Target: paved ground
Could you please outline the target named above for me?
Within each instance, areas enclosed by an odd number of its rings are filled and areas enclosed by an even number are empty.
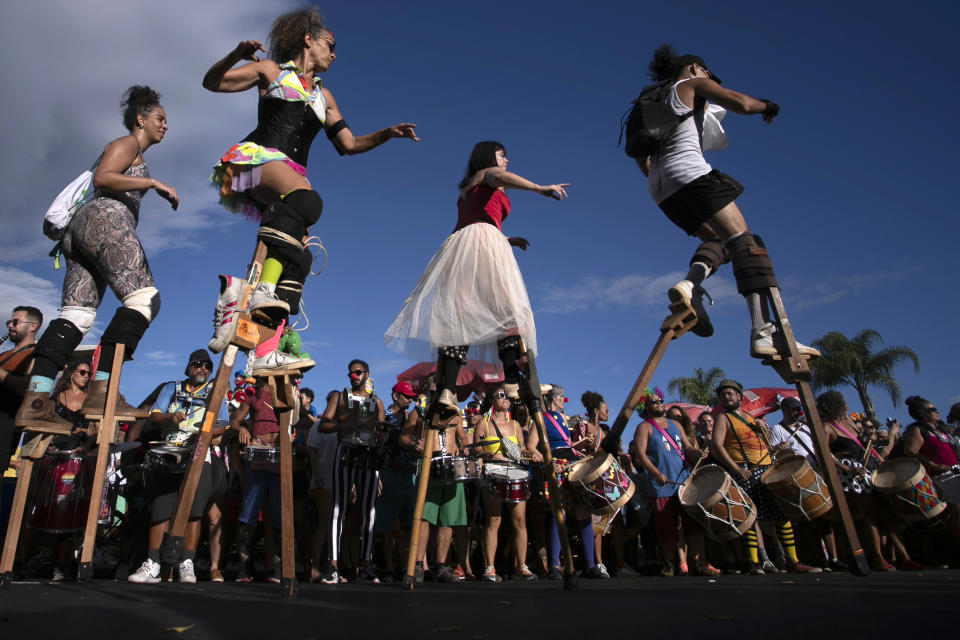
[[[632,637],[751,639],[767,635],[776,640],[787,638],[943,638],[956,636],[960,570],[944,570],[914,573],[876,574],[861,579],[848,574],[748,576],[722,576],[718,578],[629,578],[581,582],[578,589],[564,591],[558,583],[423,585],[408,593],[395,584],[326,586],[300,584],[297,599],[280,600],[278,586],[266,584],[133,585],[101,579],[86,584],[19,581],[0,593],[0,639],[152,637],[194,639],[262,639],[329,638],[331,633],[344,633],[346,638],[538,638],[610,638],[609,633],[630,633]]]

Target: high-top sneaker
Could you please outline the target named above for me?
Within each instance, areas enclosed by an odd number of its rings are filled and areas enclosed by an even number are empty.
[[[778,330],[776,326],[771,322],[767,322],[759,327],[752,329],[750,339],[750,356],[756,358],[765,358],[780,355],[785,357],[789,355],[788,353],[779,354],[774,344],[773,336]],[[816,349],[798,342],[796,343],[800,356],[810,358],[818,358],[822,354]]]
[[[242,310],[240,298],[245,294],[246,280],[228,275],[219,275],[220,283],[220,294],[217,301],[214,314],[214,334],[208,344],[209,350],[214,353],[220,353],[229,343],[235,332],[237,313]]]
[[[264,317],[268,319],[278,320],[286,318],[289,314],[290,310],[288,303],[278,298],[274,290],[271,290],[265,283],[260,282],[251,294],[249,305],[251,316]]]

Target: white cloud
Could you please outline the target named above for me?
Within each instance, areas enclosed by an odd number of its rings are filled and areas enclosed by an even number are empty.
[[[142,358],[148,364],[159,366],[172,366],[177,365],[182,358],[171,352],[163,350],[152,350],[141,355],[137,353],[138,359]]]
[[[781,279],[781,287],[784,292],[784,300],[789,309],[797,311],[829,304],[855,296],[872,289],[888,287],[894,282],[902,280],[911,275],[903,271],[843,275],[815,279],[789,277]]]

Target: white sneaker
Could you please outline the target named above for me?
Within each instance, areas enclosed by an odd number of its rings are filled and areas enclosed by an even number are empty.
[[[252,373],[253,377],[279,374],[308,369],[315,366],[315,362],[309,358],[298,358],[277,350],[274,350],[263,356],[255,359],[252,368]]]
[[[780,355],[774,345],[773,336],[777,331],[777,327],[773,323],[769,322],[751,330],[750,343],[750,356],[756,358],[765,358]],[[797,347],[800,355],[810,358],[816,358],[821,356],[819,351],[797,341]]]
[[[597,563],[596,566],[600,573],[604,578],[609,578],[610,576],[608,571],[604,564],[600,563]]]
[[[148,558],[135,573],[128,575],[128,582],[146,584],[155,584],[160,582],[160,564]]]
[[[179,563],[178,572],[178,581],[182,583],[195,584],[197,580],[194,570],[193,560],[187,559]]]
[[[249,307],[251,312],[260,311],[270,313],[279,310],[285,313],[289,313],[290,309],[288,303],[280,300],[273,289],[272,291],[265,283],[260,282],[251,294]]]
[[[242,310],[240,303],[240,298],[243,294],[246,286],[246,281],[240,278],[224,275],[219,275],[220,283],[220,294],[216,304],[213,323],[214,327],[214,334],[208,344],[209,350],[214,353],[219,353],[225,349],[234,334],[238,312]]]

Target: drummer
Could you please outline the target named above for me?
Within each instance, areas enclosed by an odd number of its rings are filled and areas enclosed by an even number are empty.
[[[186,379],[169,382],[161,388],[148,419],[149,426],[161,430],[161,439],[164,446],[187,447],[197,435],[204,419],[208,397],[213,387],[209,379],[213,366],[211,357],[205,349],[198,349],[190,354],[185,371]],[[157,470],[147,474],[145,489],[150,507],[150,523],[147,558],[137,571],[128,576],[128,582],[157,584],[160,580],[159,550],[177,506],[179,492],[184,476],[182,471],[177,473]],[[188,583],[196,583],[193,562],[201,531],[201,520],[209,504],[212,492],[213,476],[209,449],[198,482],[184,537],[184,550],[178,566],[178,581]],[[213,431],[213,438],[220,435],[228,428],[227,405],[221,401],[218,407],[218,420]]]
[[[950,529],[956,544],[960,545],[960,490],[949,488],[960,482],[960,463],[953,447],[950,436],[939,429],[940,420],[939,413],[935,406],[927,400],[918,396],[911,396],[904,401],[908,408],[909,414],[915,421],[908,426],[904,434],[904,453],[920,461],[939,489],[944,501],[948,503]],[[955,404],[951,409],[951,418],[957,408]]]
[[[571,492],[566,491],[564,486],[569,463],[564,461],[573,461],[580,458],[573,445],[569,423],[563,411],[565,398],[563,388],[555,384],[541,386],[541,393],[544,410],[544,425],[549,448],[554,459],[554,472],[558,477],[563,504],[563,516],[569,528],[578,532],[582,545],[582,555],[585,565],[583,577],[601,579],[609,578],[609,574],[596,565],[594,554],[594,535],[591,514],[586,504]],[[550,566],[548,578],[552,580],[563,580],[563,575],[560,568],[561,545],[555,517],[549,517],[547,534],[550,545]],[[540,443],[538,429],[532,429],[526,445],[534,462],[542,462],[543,458],[538,448]]]
[[[782,421],[770,428],[769,442],[775,458],[783,452],[791,451],[797,455],[806,458],[811,465],[817,465],[809,427],[803,420],[803,408],[799,399],[792,397],[788,397],[783,399],[780,405],[782,416]]]
[[[418,557],[415,565],[414,582],[422,584],[427,563],[427,547],[430,525],[437,527],[435,546],[435,560],[437,564],[434,577],[437,582],[463,582],[469,547],[467,524],[465,492],[463,483],[445,484],[430,482],[427,489],[418,539]],[[421,383],[420,393],[415,410],[409,413],[399,439],[400,446],[410,452],[422,457],[426,435],[425,427],[428,399],[434,396],[437,390],[435,375],[429,374]],[[462,425],[462,420],[457,420],[456,424],[437,430],[433,457],[466,455],[470,450],[470,441]],[[455,540],[456,566],[447,565],[451,542]]]
[[[695,572],[700,575],[717,576],[721,572],[707,562],[704,553],[704,542],[702,528],[682,510],[677,494],[680,486],[689,476],[688,465],[696,463],[703,455],[691,441],[679,423],[665,416],[662,391],[647,388],[636,407],[643,420],[636,429],[633,440],[636,465],[645,472],[640,478],[648,484],[648,494],[656,496],[653,517],[657,538],[665,563],[660,573],[661,577],[672,577],[674,573],[674,557],[677,561],[679,575],[688,575],[686,546],[689,550]],[[679,531],[683,527],[685,545],[679,544]]]
[[[529,469],[520,462],[532,453],[526,446],[521,425],[513,417],[510,411],[510,401],[502,385],[484,399],[490,408],[473,432],[473,444],[482,445],[481,454],[485,462],[485,476],[494,468],[490,463],[507,463],[506,466]],[[527,547],[526,510],[526,500],[515,502],[506,502],[498,498],[491,487],[487,486],[481,492],[485,514],[484,543],[485,569],[480,579],[486,582],[497,582],[501,579],[496,573],[494,564],[502,512],[505,507],[509,515],[513,532],[513,545],[515,557],[513,579],[520,581],[537,581],[537,576],[527,568],[526,559]]]
[[[743,488],[757,507],[757,520],[761,522],[773,522],[785,554],[787,571],[794,573],[817,573],[820,569],[807,566],[799,562],[796,551],[792,524],[787,520],[772,494],[761,482],[762,474],[773,464],[768,446],[769,438],[765,424],[756,420],[748,413],[741,410],[743,386],[735,380],[725,379],[717,386],[716,391],[722,410],[716,417],[712,436],[711,453]],[[750,573],[761,576],[765,570],[760,566],[756,528],[751,528],[744,535],[751,563]]]

